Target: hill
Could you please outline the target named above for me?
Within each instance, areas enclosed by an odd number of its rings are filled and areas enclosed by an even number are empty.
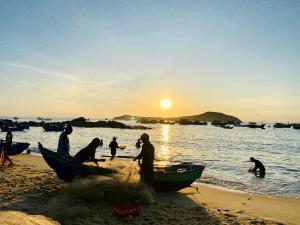
[[[165,118],[161,117],[142,117],[131,115],[125,115],[112,118],[115,120],[144,120],[155,121],[153,120],[160,121],[178,121],[184,119],[184,120],[197,121],[209,122],[216,121],[225,122],[232,121],[236,123],[241,123],[242,121],[238,118],[233,116],[218,112],[206,112],[201,114],[188,116],[174,117]]]

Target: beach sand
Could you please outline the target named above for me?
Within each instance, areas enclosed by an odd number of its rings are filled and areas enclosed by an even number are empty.
[[[204,184],[197,185],[199,192],[194,188],[188,188],[176,193],[161,193],[153,194],[147,190],[138,190],[141,202],[142,211],[140,215],[134,218],[116,218],[112,213],[113,208],[118,202],[108,192],[129,195],[127,191],[137,186],[125,186],[120,183],[116,183],[112,187],[113,181],[109,178],[93,178],[76,180],[72,184],[66,183],[58,179],[53,171],[47,166],[42,157],[23,154],[11,157],[15,165],[11,167],[0,168],[0,225],[10,224],[9,225],[21,224],[29,225],[44,224],[48,225],[65,224],[159,224],[261,224],[300,224],[300,200],[254,195],[229,191]],[[124,173],[136,172],[135,165],[131,162],[121,162],[117,160],[113,162],[107,162],[103,166],[113,167],[119,164]]]

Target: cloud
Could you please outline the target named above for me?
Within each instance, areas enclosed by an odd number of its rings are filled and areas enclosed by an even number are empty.
[[[0,64],[12,67],[19,68],[36,72],[50,76],[55,77],[66,79],[68,80],[77,82],[80,81],[79,79],[68,74],[62,73],[53,72],[48,70],[42,69],[34,66],[22,64],[10,63],[11,62],[0,61]]]

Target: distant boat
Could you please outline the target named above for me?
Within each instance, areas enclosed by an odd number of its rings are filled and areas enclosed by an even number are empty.
[[[9,155],[16,155],[21,153],[28,148],[30,144],[28,143],[17,142],[13,142],[11,152],[10,150]],[[6,142],[0,142],[0,147],[3,147],[5,143]]]
[[[233,126],[225,125],[223,125],[219,126],[225,129],[233,129]]]
[[[188,164],[182,163],[182,164],[167,166],[155,166],[154,169],[153,187],[156,191],[167,192],[177,191],[184,188],[188,187],[195,181],[200,178],[205,168],[205,166],[201,165]]]
[[[248,125],[249,128],[256,128],[265,129],[265,124],[257,125],[256,123],[250,122]]]
[[[52,119],[51,118],[47,118],[37,117],[37,120],[46,121],[51,121]]]
[[[293,124],[293,129],[300,129],[300,124]]]
[[[16,117],[13,117],[14,120],[18,120],[20,118]]]
[[[273,128],[291,128],[292,126],[292,124],[285,124],[281,123],[277,123],[273,125]]]
[[[194,121],[182,119],[177,122],[181,125],[208,125],[208,123],[206,122],[198,121]]]
[[[24,131],[25,128],[21,126],[19,127],[20,126],[17,126],[13,127],[9,127],[12,132]],[[1,131],[4,132],[5,132],[3,129],[3,127],[1,127]]]
[[[49,132],[59,132],[64,131],[64,127],[62,126],[48,125],[44,125],[43,127],[44,131]]]
[[[67,182],[71,182],[76,176],[100,175],[106,175],[111,174],[117,172],[111,169],[94,166],[89,165],[81,164],[71,159],[70,159],[63,157],[57,153],[44,148],[43,147],[40,151],[44,159],[47,163],[56,173],[59,178]]]

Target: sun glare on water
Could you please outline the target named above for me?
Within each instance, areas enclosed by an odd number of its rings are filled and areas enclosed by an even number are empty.
[[[162,109],[170,109],[172,106],[172,102],[168,99],[164,99],[160,101],[162,102],[160,104]]]

